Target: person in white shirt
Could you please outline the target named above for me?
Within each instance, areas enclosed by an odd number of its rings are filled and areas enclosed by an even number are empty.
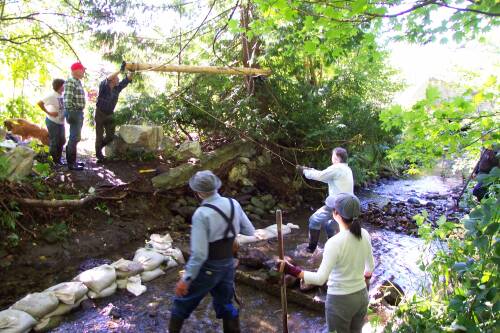
[[[285,261],[279,261],[278,265],[281,272],[303,279],[306,284],[323,285],[326,281],[328,287],[325,305],[325,315],[329,332],[346,333],[361,332],[368,307],[368,291],[369,283],[374,267],[374,261],[370,237],[368,232],[360,226],[360,221],[356,218],[360,212],[360,203],[357,197],[349,193],[341,193],[334,197],[330,195],[326,200],[328,205],[334,207],[332,214],[340,227],[340,232],[326,242],[321,264],[317,272],[302,271],[299,267],[294,266]]]
[[[47,115],[46,120],[45,120],[49,136],[49,152],[52,157],[53,161],[56,165],[61,165],[61,158],[64,145],[66,141],[65,137],[64,116],[64,111],[62,105],[62,94],[64,90],[64,85],[65,81],[62,79],[53,79],[52,86],[54,91],[38,102],[37,104]]]
[[[302,166],[297,166],[298,170],[303,172],[304,176],[309,179],[323,182],[328,184],[328,196],[334,196],[340,193],[354,193],[354,183],[352,171],[347,163],[348,156],[347,152],[344,148],[338,147],[332,150],[332,165],[322,171]],[[309,244],[307,248],[308,252],[313,253],[317,246],[319,240],[321,229],[325,228],[328,238],[336,234],[339,229],[338,225],[332,218],[332,211],[333,207],[328,207],[328,205],[322,205],[309,219]]]

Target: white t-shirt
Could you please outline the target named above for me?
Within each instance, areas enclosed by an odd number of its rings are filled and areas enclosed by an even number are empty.
[[[62,95],[55,91],[53,91],[53,92],[44,98],[42,100],[43,103],[48,112],[58,112],[58,116],[57,117],[53,117],[47,114],[47,118],[52,121],[58,124],[64,124],[64,114],[62,104]]]
[[[349,166],[345,163],[335,163],[326,169],[322,171],[310,168],[304,169],[304,176],[309,179],[323,182],[328,184],[329,192],[329,196],[334,196],[340,193],[348,193],[353,194],[354,187],[354,183],[352,171]]]
[[[317,272],[312,272],[304,271],[304,281],[306,284],[323,285],[327,280],[328,294],[335,295],[345,295],[360,291],[366,287],[364,277],[364,272],[373,272],[374,264],[370,235],[365,229],[361,229],[362,238],[358,239],[348,230],[343,230],[328,240],[325,245],[322,262]]]

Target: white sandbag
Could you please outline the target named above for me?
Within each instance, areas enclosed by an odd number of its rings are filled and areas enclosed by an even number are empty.
[[[146,271],[142,273],[141,274],[141,279],[143,282],[147,282],[151,281],[164,274],[166,273],[161,269],[159,268],[156,269],[151,271]]]
[[[250,236],[239,234],[236,239],[240,245],[242,244],[246,244],[256,242],[260,240],[257,236]]]
[[[117,286],[116,282],[113,282],[110,286],[104,289],[97,293],[91,290],[88,293],[88,297],[92,299],[104,298],[112,295],[116,292]]]
[[[149,241],[147,242],[146,243],[146,248],[152,249],[159,253],[163,254],[163,252],[171,248],[172,247],[171,243],[165,244]]]
[[[116,280],[117,288],[120,289],[126,289],[127,287],[128,278],[124,278],[122,279],[118,279]]]
[[[103,289],[108,288],[111,284],[115,282],[116,278],[116,273],[114,267],[110,265],[102,265],[83,272],[73,279],[76,281],[79,281],[85,284],[95,294],[100,293]]]
[[[12,309],[8,309],[0,312],[0,332],[5,333],[26,333],[30,331],[32,327],[36,325],[37,321],[30,315],[26,312]]]
[[[144,271],[144,268],[142,264],[136,261],[126,260],[122,258],[121,259],[111,264],[115,269],[117,278],[118,279],[128,278],[128,277],[137,275]]]
[[[141,284],[141,278],[140,274],[135,276],[129,277],[127,282],[126,289],[130,292],[136,296],[138,296],[145,292],[147,289],[147,287]]]
[[[150,271],[155,269],[162,264],[165,259],[163,255],[158,253],[153,250],[148,249],[144,248],[139,248],[136,252],[133,260],[142,264],[144,268],[144,271]]]
[[[171,248],[166,251],[165,252],[165,256],[167,256],[171,257],[177,261],[177,263],[182,264],[186,263],[181,250],[177,248]]]
[[[254,235],[258,238],[262,240],[265,240],[276,237],[277,235],[271,231],[270,231],[266,229],[257,229]]]
[[[177,261],[170,257],[167,263],[167,265],[166,269],[173,268],[173,267],[177,267],[179,264],[178,265]]]
[[[37,293],[29,294],[20,300],[10,307],[12,309],[23,311],[27,313],[36,319],[40,319],[57,308],[59,301],[53,292],[43,292],[41,293]]]
[[[47,331],[56,327],[59,326],[63,319],[63,316],[52,316],[54,317],[49,317],[41,319],[38,323],[33,329],[34,331],[38,332],[42,332]]]
[[[172,244],[173,242],[173,241],[170,235],[168,233],[162,236],[158,234],[153,234],[150,236],[150,240],[153,242],[160,244]]]
[[[70,305],[75,304],[76,301],[80,299],[88,293],[88,288],[82,282],[76,281],[71,282],[65,282],[51,287],[45,290],[48,291],[52,291],[57,298],[58,298],[60,302]]]
[[[299,229],[299,226],[291,223],[290,223],[282,225],[282,233],[283,235],[291,233],[292,229]],[[265,228],[265,230],[267,230],[271,232],[277,237],[277,224],[273,224]]]
[[[39,320],[41,321],[49,317],[61,316],[66,314],[70,312],[74,309],[80,306],[80,305],[84,300],[88,299],[87,295],[84,295],[73,304],[71,304],[59,303],[59,304],[55,310],[49,313]]]

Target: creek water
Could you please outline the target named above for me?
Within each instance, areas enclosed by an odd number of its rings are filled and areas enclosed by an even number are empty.
[[[173,289],[178,278],[178,270],[170,270],[166,275],[146,284],[148,290],[137,298],[125,291],[119,291],[111,297],[86,303],[81,309],[65,317],[65,321],[51,332],[167,332],[170,308],[173,296]],[[416,292],[425,280],[425,276],[419,268],[418,261],[421,254],[425,254],[426,249],[421,239],[380,228],[366,223],[362,226],[370,232],[376,265],[372,285],[376,286],[386,279],[393,277],[406,293]],[[362,191],[358,193],[364,207],[371,203],[383,205],[389,201],[405,201],[411,197],[416,197],[424,202],[435,194],[435,203],[446,205],[450,190],[458,185],[458,181],[433,177],[424,177],[416,180],[399,180],[380,182],[370,190]],[[281,305],[279,299],[244,285],[238,284],[237,291],[243,303],[240,316],[242,332],[282,332],[281,323]],[[304,268],[312,270],[316,269],[321,261],[321,245],[314,255],[307,255],[304,251],[307,239],[307,218],[321,203],[316,206],[289,216],[284,215],[284,223],[291,222],[300,226],[300,230],[295,230],[285,237],[285,252]],[[289,332],[326,332],[324,314],[308,310],[298,305],[289,303]],[[185,323],[183,332],[222,332],[222,321],[217,319],[211,305],[211,297],[206,297],[197,309]],[[276,255],[276,241],[274,240],[257,247],[270,256]],[[373,298],[376,288],[372,287],[370,294]],[[364,332],[371,332],[370,326],[366,325]],[[318,291],[318,297],[324,297],[324,293]]]

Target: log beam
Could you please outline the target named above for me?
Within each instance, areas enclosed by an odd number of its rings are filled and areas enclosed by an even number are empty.
[[[196,73],[213,74],[236,75],[270,75],[272,72],[268,69],[253,68],[243,67],[230,67],[208,66],[173,65],[160,65],[137,63],[126,63],[125,68],[130,71],[147,71],[170,72]]]

